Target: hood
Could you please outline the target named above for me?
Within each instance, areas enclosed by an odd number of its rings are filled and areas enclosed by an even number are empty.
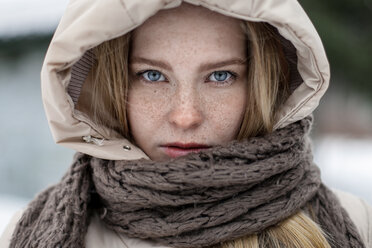
[[[62,18],[49,47],[43,66],[41,76],[42,98],[50,128],[55,142],[83,153],[100,158],[114,160],[131,160],[143,158],[148,158],[143,151],[113,131],[106,128],[97,126],[79,111],[74,108],[80,93],[82,83],[86,80],[89,71],[90,55],[89,50],[103,42],[120,36],[134,29],[160,10],[177,7],[181,4],[182,0],[71,0]],[[280,128],[303,118],[312,113],[328,86],[330,74],[328,61],[321,41],[314,27],[305,12],[296,0],[183,0],[191,4],[199,5],[227,16],[250,21],[266,22],[277,28],[281,36],[291,73],[291,94],[281,109],[274,128]]]

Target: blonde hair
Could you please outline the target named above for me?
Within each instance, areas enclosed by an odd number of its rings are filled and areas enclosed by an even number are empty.
[[[278,36],[272,26],[265,23],[243,22],[242,27],[248,39],[249,48],[247,56],[248,58],[248,70],[247,105],[240,130],[237,139],[240,140],[246,138],[264,134],[272,131],[278,108],[282,105],[288,94],[289,69],[284,54],[283,49],[280,43]]]
[[[316,223],[303,212],[302,211],[298,213],[280,223],[275,226],[269,228],[258,234],[254,234],[230,241],[224,242],[209,248],[330,248],[330,246],[326,239],[324,234]]]
[[[268,133],[272,131],[278,109],[288,96],[289,69],[277,31],[271,26],[265,23],[251,22],[242,22],[242,28],[246,34],[248,46],[248,72],[247,105],[239,133],[237,137],[238,140]],[[129,67],[129,57],[131,32],[118,38],[103,43],[95,48],[93,52],[97,61],[92,69],[92,90],[82,103],[80,98],[76,107],[86,113],[96,123],[114,130],[133,142],[126,113],[126,100],[130,84]],[[290,248],[309,248],[330,247],[320,227],[301,210],[295,215],[272,227],[268,228],[260,233],[215,245],[214,248],[257,248],[261,247]]]

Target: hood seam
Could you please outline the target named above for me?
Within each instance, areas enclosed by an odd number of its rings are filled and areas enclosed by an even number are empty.
[[[118,0],[123,7],[129,18],[134,25],[138,25],[137,24],[132,17],[129,12],[127,8],[125,3],[121,0]]]

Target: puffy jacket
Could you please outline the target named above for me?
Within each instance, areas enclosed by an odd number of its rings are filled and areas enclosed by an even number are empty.
[[[83,67],[89,50],[103,42],[120,36],[134,29],[160,10],[177,7],[181,4],[182,0],[71,0],[50,44],[44,63],[42,71],[42,98],[47,117],[55,142],[62,145],[96,157],[113,160],[127,160],[147,158],[145,153],[113,130],[100,126],[95,125],[92,121],[74,108],[81,90],[81,85],[85,80],[88,73]],[[330,73],[327,58],[321,41],[314,27],[299,3],[295,0],[183,0],[189,3],[202,6],[225,15],[250,21],[266,22],[276,27],[286,48],[285,54],[290,62],[291,76],[291,94],[280,110],[274,128],[280,128],[308,116],[318,105],[329,84]],[[87,248],[100,247],[164,247],[157,244],[151,243],[136,239],[130,239],[105,228],[96,215],[92,220],[86,238]],[[338,192],[337,195],[357,226],[368,248],[372,246],[372,209],[359,199],[346,193]],[[0,241],[0,247],[7,247],[12,232],[21,212],[19,212],[12,220]],[[129,150],[122,148],[129,145],[133,148]]]

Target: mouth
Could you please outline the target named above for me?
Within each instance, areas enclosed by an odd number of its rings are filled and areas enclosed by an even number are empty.
[[[176,142],[174,143],[170,143],[160,146],[163,150],[169,157],[174,158],[186,155],[190,153],[196,153],[206,149],[207,149],[212,147],[204,144],[192,143],[182,143]]]

